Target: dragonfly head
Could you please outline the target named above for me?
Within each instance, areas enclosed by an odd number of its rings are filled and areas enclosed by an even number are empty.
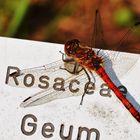
[[[76,39],[72,39],[72,40],[66,42],[65,45],[65,53],[69,56],[75,55],[76,52],[80,44],[80,41]]]

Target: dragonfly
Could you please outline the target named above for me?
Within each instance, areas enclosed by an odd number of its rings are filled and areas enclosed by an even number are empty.
[[[53,73],[55,77],[55,73],[60,73],[64,70],[69,74],[65,76],[67,77],[66,78],[65,82],[68,83],[73,77],[73,75],[77,75],[76,76],[82,84],[81,87],[84,86],[85,80],[87,78],[88,82],[86,86],[84,87],[83,92],[76,93],[72,94],[68,94],[68,93],[63,94],[64,91],[60,91],[59,93],[52,91],[51,87],[47,89],[47,91],[50,93],[45,95],[46,89],[36,94],[25,99],[21,104],[22,107],[32,106],[40,104],[47,102],[49,102],[56,99],[73,96],[77,96],[82,95],[81,104],[82,104],[84,97],[88,92],[88,87],[91,82],[91,78],[88,73],[89,71],[91,75],[94,70],[115,94],[120,100],[123,104],[137,121],[140,122],[140,114],[125,96],[121,90],[116,86],[109,76],[108,72],[104,66],[106,66],[105,55],[100,52],[103,52],[99,49],[95,50],[94,52],[93,48],[101,48],[105,43],[104,39],[103,38],[103,32],[101,28],[101,19],[100,14],[98,8],[95,13],[94,35],[93,41],[91,46],[90,47],[81,45],[79,40],[75,39],[66,42],[64,49],[65,53],[66,54],[62,53],[62,57],[63,61],[61,60],[60,60],[55,63],[48,65],[46,65],[39,67],[29,69],[21,70],[19,75],[18,76],[19,80],[22,80],[23,76],[27,73],[33,73],[37,76],[45,72],[50,73],[54,72]],[[121,40],[120,46],[125,43],[125,39],[132,30],[136,27],[140,25],[140,22],[137,22],[128,30],[126,34],[124,34],[124,40]],[[138,56],[134,61],[134,63],[138,60],[139,56],[138,54]],[[69,58],[64,58],[65,54]],[[10,84],[13,85],[12,81]],[[65,87],[68,88],[68,86]]]
[[[140,114],[132,104],[118,88],[113,82],[110,78],[108,74],[106,72],[103,66],[103,57],[99,56],[98,55],[99,52],[95,53],[95,51],[90,47],[81,45],[79,40],[78,39],[74,39],[67,42],[66,43],[64,48],[66,55],[70,57],[71,59],[72,60],[63,59],[64,62],[74,61],[77,63],[75,64],[80,64],[85,72],[88,78],[89,82],[91,81],[90,77],[87,71],[91,72],[94,71],[97,73],[108,86],[115,94],[118,98],[128,110],[137,121],[140,122]],[[94,18],[98,18],[99,21],[100,19],[100,17],[99,12],[100,11],[96,10],[96,17]],[[71,74],[75,74],[77,72],[76,70],[72,71],[66,70],[68,69],[62,68],[65,70],[71,73]],[[82,97],[81,103],[82,105],[83,98],[87,91],[87,89],[86,87],[84,93]],[[94,45],[97,46],[100,40],[99,39],[97,43],[96,41],[97,41],[95,37],[95,41]],[[140,25],[140,22],[138,22],[133,25],[136,26]],[[97,34],[97,30],[96,31],[96,35]],[[97,28],[93,28],[96,29],[98,29]],[[103,39],[102,40],[103,42]]]

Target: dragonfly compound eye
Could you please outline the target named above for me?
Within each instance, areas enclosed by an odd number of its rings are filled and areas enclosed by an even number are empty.
[[[67,42],[66,41],[65,48],[65,52],[68,56],[75,55],[80,43],[79,40],[75,39],[74,39],[72,40],[71,40]]]

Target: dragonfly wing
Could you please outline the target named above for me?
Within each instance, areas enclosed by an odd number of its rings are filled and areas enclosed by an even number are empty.
[[[23,83],[24,78],[26,74],[33,74],[37,80],[40,76],[45,75],[49,76],[49,86],[48,88],[37,93],[31,96],[26,98],[21,104],[20,106],[22,107],[26,107],[39,105],[42,104],[47,103],[54,100],[59,99],[65,98],[73,96],[78,96],[83,94],[84,88],[85,83],[88,82],[87,76],[85,75],[84,71],[82,71],[77,75],[73,75],[69,73],[65,70],[60,69],[60,66],[69,70],[72,71],[73,68],[75,63],[71,62],[72,63],[65,63],[61,60],[39,67],[36,67],[22,70],[21,69],[20,74],[17,78],[19,82],[19,85],[16,87],[26,87]],[[64,90],[60,91],[54,89],[55,80],[53,80],[57,78],[62,78],[64,81]],[[70,91],[70,83],[72,80],[76,80],[80,82],[74,86],[80,90],[78,92],[74,92]],[[15,82],[14,82],[13,78],[11,78],[8,84],[12,86],[16,86]],[[31,87],[38,87],[39,82],[40,81],[36,80],[33,86]],[[81,70],[82,67],[79,66],[78,70]]]
[[[59,61],[56,61],[52,63],[37,67],[31,68],[20,70],[20,75],[19,75],[16,77],[18,81],[19,84],[17,86],[16,84],[13,77],[12,76],[9,78],[8,85],[16,87],[21,87],[25,88],[25,87],[27,88],[24,83],[24,79],[27,74],[32,74],[34,77],[35,78],[34,83],[32,86],[32,87],[37,88],[40,83],[39,78],[44,75],[44,76],[48,76],[48,81],[49,83],[54,82],[51,80],[53,80],[57,77],[68,78],[68,74],[69,76],[71,75],[67,72],[66,71],[64,75],[64,70],[60,69],[60,67],[66,68],[67,69],[71,71],[72,71],[73,67],[74,67],[74,63],[73,62],[67,63],[65,63],[61,60],[57,60]],[[32,79],[27,79],[26,83],[30,82],[28,83],[32,82],[30,80]],[[81,67],[78,68],[81,69]]]
[[[62,61],[60,60],[49,64],[37,67],[31,68],[20,70],[20,74],[16,77],[18,81],[19,84],[17,86],[12,76],[10,78],[8,82],[8,85],[18,87],[26,87],[24,83],[23,84],[25,76],[28,74],[32,74],[35,78],[34,83],[32,87],[38,87],[39,81],[39,77],[43,75],[48,75],[48,77],[50,73],[58,71],[60,66],[63,65]],[[30,78],[29,81],[27,82],[30,82]]]
[[[119,80],[119,78],[122,78],[124,76],[133,69],[140,58],[140,54],[125,53],[114,51],[106,50],[107,51],[102,50],[104,51],[101,51],[100,55],[104,57],[104,61],[103,66],[107,73],[116,85],[121,85],[121,84]],[[97,78],[100,76],[96,75],[96,79]],[[114,58],[115,56],[115,60]]]
[[[94,28],[93,32],[92,35],[93,33],[91,40],[91,46],[92,48],[96,48],[101,49],[106,48],[106,43],[104,39],[104,35],[103,31],[102,22],[100,14],[100,11],[97,9],[95,13]]]
[[[122,53],[118,52],[117,51],[122,49],[123,47],[123,50],[127,50],[127,46],[131,45],[136,42],[138,43],[138,39],[135,38],[133,33],[138,30],[138,27],[140,27],[140,22],[137,22],[125,32],[121,40],[117,43],[116,48],[114,44],[114,47],[113,47],[115,51],[109,51],[99,50],[95,52],[99,55],[99,56],[104,57],[104,61],[105,61],[104,65],[106,68],[104,69],[108,70],[107,66],[108,67],[111,68],[113,63],[113,67],[117,75],[117,76],[121,77],[127,73],[136,63],[139,58],[139,55],[137,54],[133,55],[133,54]],[[100,14],[98,10],[96,10],[95,20],[94,27],[94,32],[92,40],[92,45],[90,46],[97,48],[107,48],[107,46],[108,46],[104,40],[104,38],[102,26],[101,18]]]
[[[117,51],[122,49],[123,50],[127,50],[127,46],[128,48],[131,44],[131,46],[137,42],[137,43],[139,42],[140,43],[138,40],[136,36],[134,36],[134,32],[137,31],[140,26],[140,22],[137,22],[125,32],[122,38],[119,42],[117,46],[116,44],[115,52],[111,51],[109,53],[109,58],[112,62],[113,63],[113,67],[118,76],[121,77],[127,73],[131,69],[132,69],[137,62],[139,60],[140,56],[139,54],[123,53],[117,52]]]
[[[113,65],[113,68],[115,72],[118,77],[122,77],[130,71],[132,70],[130,69],[133,69],[137,62],[140,58],[140,54],[124,53],[122,53],[118,52],[120,53],[110,51],[110,57],[115,57],[113,56],[117,55],[116,59],[112,61]]]
[[[76,79],[80,82],[78,87],[79,89],[79,91],[78,92],[74,92],[70,91],[70,86],[69,84],[72,79],[73,79],[72,77],[68,79],[66,79],[64,89],[66,90],[60,91],[56,91],[52,88],[50,88],[46,90],[42,90],[42,91],[31,96],[25,99],[20,105],[22,107],[28,107],[40,105],[46,103],[48,103],[55,100],[60,99],[66,98],[74,96],[79,96],[83,94],[85,84],[88,80],[87,81],[87,76],[83,73],[85,72],[81,72],[80,74],[76,76]],[[76,87],[77,89],[77,84]]]
[[[50,102],[55,100],[58,99],[68,98],[69,97],[73,95],[68,92],[60,91],[59,91],[43,90],[45,91],[42,91],[30,97],[29,97],[23,101],[20,105],[22,107],[26,107],[35,106]]]

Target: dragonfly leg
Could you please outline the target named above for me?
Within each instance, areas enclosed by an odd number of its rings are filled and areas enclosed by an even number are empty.
[[[73,74],[79,74],[83,69],[82,67],[79,71],[79,66],[81,66],[77,63],[76,63],[73,58],[65,58],[65,56],[66,56],[63,52],[59,51],[62,55],[62,58],[63,62],[67,63],[74,62],[75,62],[74,67],[72,71],[69,70],[65,68],[60,67],[60,69],[65,70],[70,73]]]
[[[73,70],[71,71],[65,68],[60,67],[60,69],[65,70],[70,73],[73,74],[79,74],[84,68],[83,67],[79,70],[78,70],[80,65],[79,64],[75,62]]]
[[[84,68],[82,66],[80,70],[79,68],[81,65],[77,63],[75,63],[74,68],[73,70],[75,74],[79,74],[80,72],[84,70]]]
[[[66,55],[62,52],[60,51],[58,52],[62,54],[62,58],[63,62],[69,63],[70,62],[74,62],[74,59],[72,58],[66,58]]]
[[[91,74],[94,81],[93,83],[96,83],[96,81],[95,77],[92,72],[92,71],[89,70],[90,74]]]
[[[88,83],[86,85],[84,89],[84,92],[81,99],[80,105],[82,105],[85,94],[89,93],[88,92],[88,87],[91,82],[91,79],[88,73],[84,67],[83,70],[84,70],[86,74],[88,79]]]
[[[60,67],[60,69],[65,70],[70,73],[73,74],[77,74],[83,70],[83,69],[78,70],[79,66],[79,64],[74,61],[75,60],[71,58],[67,59],[69,58],[65,58],[65,54],[63,52],[59,51],[62,55],[62,58],[63,62],[67,63],[74,62],[75,62],[74,67],[75,68],[71,71],[65,68]]]

